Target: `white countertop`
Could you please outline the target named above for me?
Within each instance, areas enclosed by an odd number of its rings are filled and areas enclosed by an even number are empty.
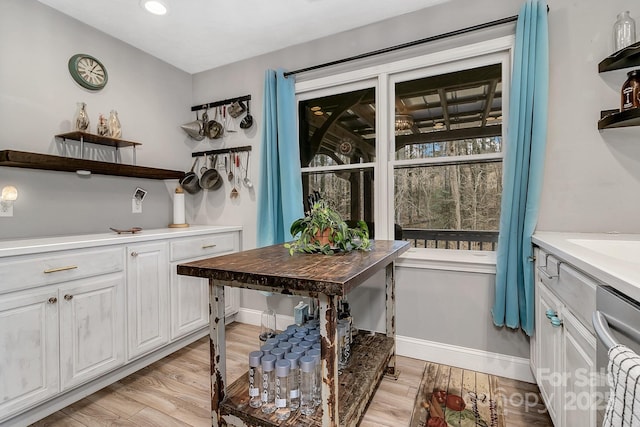
[[[538,231],[534,233],[532,240],[535,244],[586,273],[599,281],[616,289],[637,301],[640,301],[640,234],[577,233],[547,232]]]
[[[118,244],[134,243],[167,238],[187,237],[219,232],[242,231],[242,226],[220,226],[192,225],[184,228],[167,228],[143,230],[134,234],[128,233],[118,234],[112,231],[96,234],[72,235],[11,240],[0,240],[0,257],[40,253],[61,250],[77,249]]]

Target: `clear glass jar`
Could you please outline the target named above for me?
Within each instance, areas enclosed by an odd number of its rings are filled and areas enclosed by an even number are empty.
[[[338,343],[338,369],[341,370],[345,368],[347,364],[347,357],[345,357],[350,352],[347,348],[347,325],[339,322],[337,327]]]
[[[321,405],[321,396],[322,374],[322,369],[321,350],[309,349],[307,352],[307,356],[311,356],[314,360],[315,366],[314,368],[315,372],[315,377],[313,394],[314,404],[317,406]]]
[[[275,396],[275,405],[276,409],[275,413],[277,420],[285,420],[289,418],[291,413],[289,398],[289,389],[291,369],[290,362],[284,358],[276,362]]]
[[[119,120],[117,110],[111,110],[107,125],[108,127],[108,135],[113,138],[122,138],[122,133],[121,124]]]
[[[283,359],[286,352],[283,348],[282,348],[277,347],[273,349],[270,354],[276,356],[276,357],[278,361]]]
[[[291,368],[289,390],[289,394],[290,400],[289,405],[292,411],[297,410],[300,406],[300,372],[299,363],[300,355],[293,353],[287,353],[284,358],[289,361]]]
[[[250,407],[255,408],[259,408],[262,404],[260,393],[260,387],[259,387],[261,376],[260,367],[261,369],[261,359],[264,354],[260,351],[254,351],[249,354],[249,402]]]
[[[77,109],[76,114],[74,119],[75,125],[75,131],[87,131],[89,127],[90,121],[86,109],[86,103],[80,101],[77,105]]]
[[[613,30],[614,44],[614,53],[636,42],[636,32],[634,19],[629,16],[629,11],[625,11],[625,12],[618,14]]]
[[[269,344],[265,344],[260,347],[260,351],[262,351],[264,355],[272,354],[271,353],[271,351],[275,348],[273,345]]]
[[[266,343],[267,339],[275,337],[276,333],[276,314],[274,310],[268,308],[262,312],[261,317],[261,329],[259,337],[260,346]]]
[[[262,405],[262,412],[266,414],[270,414],[276,411],[275,402],[275,371],[276,357],[270,354],[262,357],[261,363],[262,367],[262,381],[261,388],[262,392],[261,397]]]
[[[299,359],[300,373],[300,412],[304,415],[312,415],[315,411],[315,406],[313,394],[315,385],[315,361],[313,357],[309,356],[304,356]]]

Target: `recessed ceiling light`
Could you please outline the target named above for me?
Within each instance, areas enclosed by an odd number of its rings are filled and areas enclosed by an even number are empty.
[[[316,111],[322,110],[321,109],[321,107],[319,106],[313,106],[315,107],[311,107],[310,110],[315,112]]]
[[[161,1],[157,0],[142,0],[141,3],[145,10],[153,14],[158,15],[165,15],[167,12],[167,7],[165,3]]]
[[[323,112],[318,110],[319,111],[314,111],[314,114],[320,116],[322,116],[324,113]]]

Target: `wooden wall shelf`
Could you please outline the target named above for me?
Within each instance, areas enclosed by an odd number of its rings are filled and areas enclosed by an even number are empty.
[[[150,179],[181,179],[184,175],[183,171],[170,170],[139,166],[72,158],[45,154],[41,154],[10,150],[2,150],[0,153],[0,166],[17,167],[35,169],[72,172],[83,171],[88,171],[94,174],[120,176]]]
[[[610,110],[601,111],[601,118],[598,122],[598,130],[625,127],[640,126],[640,108],[636,108],[624,111]]]
[[[56,135],[55,136],[64,140],[68,139],[78,141],[84,140],[84,142],[107,146],[119,148],[124,147],[134,147],[142,144],[138,142],[129,141],[121,139],[98,135],[80,131],[75,131]]]
[[[614,53],[603,60],[598,65],[598,69],[599,73],[636,66],[640,66],[640,42],[637,42],[619,51]]]

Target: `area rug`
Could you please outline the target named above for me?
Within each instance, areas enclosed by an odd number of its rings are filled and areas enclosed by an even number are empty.
[[[464,369],[431,363],[427,363],[425,367],[413,410],[410,427],[505,427],[504,413],[499,393],[498,378],[494,376]]]

